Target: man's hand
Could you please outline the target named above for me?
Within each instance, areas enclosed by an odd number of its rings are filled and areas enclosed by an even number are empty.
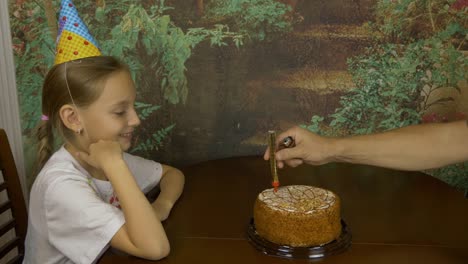
[[[333,158],[331,149],[333,140],[315,134],[305,129],[298,127],[294,127],[280,134],[277,138],[276,146],[286,137],[293,137],[295,144],[295,146],[291,148],[284,148],[276,152],[277,165],[280,168],[284,167],[284,163],[291,167],[295,167],[305,163],[313,165],[321,165],[330,162]],[[264,155],[265,160],[269,160],[269,148],[267,148]]]

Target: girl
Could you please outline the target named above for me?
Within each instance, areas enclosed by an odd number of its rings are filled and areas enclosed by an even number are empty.
[[[38,147],[38,167],[40,171],[32,187],[30,196],[29,219],[24,263],[94,263],[109,246],[132,255],[153,260],[161,259],[168,255],[170,246],[161,222],[167,218],[172,207],[182,192],[184,181],[183,174],[177,169],[125,153],[129,149],[134,130],[141,123],[134,109],[136,93],[128,68],[113,57],[103,56],[95,56],[63,63],[54,66],[47,75],[43,87],[42,102],[43,120],[37,129]],[[150,204],[144,194],[155,187],[158,183],[161,191],[155,202]],[[64,143],[59,150],[52,154],[54,131],[63,138]]]

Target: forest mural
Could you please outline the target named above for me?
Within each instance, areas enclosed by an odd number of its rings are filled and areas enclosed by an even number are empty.
[[[100,45],[103,54],[117,56],[129,65],[138,90],[137,109],[142,120],[132,152],[176,166],[183,166],[206,160],[245,155],[258,155],[264,152],[267,130],[282,130],[294,125],[300,125],[322,135],[335,136],[372,133],[423,122],[445,122],[468,117],[467,55],[467,24],[468,0],[333,0],[327,1],[307,0],[84,0],[74,1],[83,19]],[[31,134],[40,117],[40,91],[44,76],[53,63],[59,1],[53,0],[34,1],[10,0],[9,3],[25,150],[29,164],[34,158],[34,146]],[[468,188],[468,162],[426,172],[459,188]]]

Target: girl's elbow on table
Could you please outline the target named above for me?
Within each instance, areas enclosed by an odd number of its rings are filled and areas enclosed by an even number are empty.
[[[169,243],[158,243],[158,245],[156,245],[153,247],[147,249],[139,256],[141,257],[150,260],[159,260],[164,258],[168,256],[170,252],[170,247]]]

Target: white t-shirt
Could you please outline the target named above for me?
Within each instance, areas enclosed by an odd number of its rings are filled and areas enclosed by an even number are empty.
[[[94,263],[101,254],[109,247],[109,243],[112,238],[125,222],[123,213],[119,208],[118,200],[115,196],[112,186],[109,181],[102,181],[91,177],[88,173],[71,155],[63,146],[49,159],[39,174],[33,185],[30,196],[29,213],[29,220],[25,246],[24,264],[75,263]],[[146,193],[159,183],[162,173],[162,165],[156,162],[124,153],[124,159],[142,191]]]

